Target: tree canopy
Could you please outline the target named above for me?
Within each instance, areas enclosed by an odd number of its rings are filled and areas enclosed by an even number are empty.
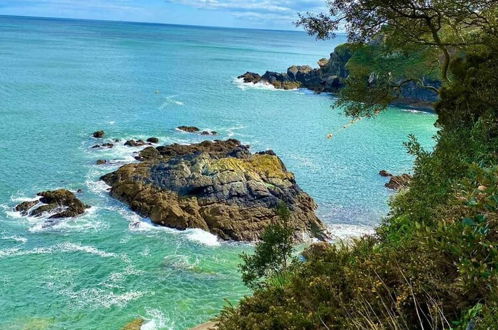
[[[361,46],[370,45],[379,45],[383,55],[379,54],[376,58],[386,62],[384,67],[372,66],[369,70],[365,67],[360,70],[351,70],[349,85],[344,91],[341,100],[347,107],[352,115],[371,115],[385,108],[404,84],[413,83],[426,88],[434,89],[434,85],[427,85],[424,74],[406,75],[403,79],[392,70],[392,59],[409,54],[424,53],[428,58],[432,58],[432,63],[426,62],[427,66],[423,71],[430,72],[437,66],[439,70],[438,77],[443,83],[449,83],[451,79],[450,64],[455,59],[461,57],[462,53],[480,53],[496,46],[498,38],[498,0],[360,0],[356,1],[342,0],[328,0],[328,13],[314,14],[310,13],[302,14],[296,24],[303,26],[308,33],[322,39],[333,37],[338,30],[345,29],[350,42]]]

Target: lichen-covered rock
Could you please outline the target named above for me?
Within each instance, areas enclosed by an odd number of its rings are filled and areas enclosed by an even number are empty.
[[[82,202],[71,192],[65,189],[60,189],[58,190],[41,192],[37,194],[40,198],[39,201],[34,201],[24,202],[16,206],[15,209],[25,215],[37,217],[42,216],[47,213],[51,213],[50,219],[71,217],[75,217],[84,213],[85,209],[89,207]],[[33,207],[39,204],[41,204],[37,207]]]
[[[296,228],[296,239],[301,232],[320,238],[325,238],[325,228],[314,212],[316,205],[310,196],[303,192],[296,183],[293,174],[287,171],[281,160],[273,153],[251,154],[248,147],[235,140],[231,139],[224,141],[205,141],[201,143],[189,145],[172,145],[145,149],[141,152],[142,162],[127,165],[101,178],[112,187],[110,192],[112,196],[126,203],[136,212],[151,219],[154,223],[178,229],[199,228],[217,235],[223,239],[249,241],[257,240],[268,225],[278,219],[276,211],[279,204],[283,202],[288,206],[291,212],[290,224]]]

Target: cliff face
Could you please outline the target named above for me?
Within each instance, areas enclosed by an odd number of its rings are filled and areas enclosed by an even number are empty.
[[[198,144],[150,147],[143,150],[138,158],[142,162],[125,165],[113,173],[105,175],[102,179],[111,186],[111,195],[124,202],[141,215],[149,217],[156,224],[178,229],[199,228],[217,235],[223,239],[249,241],[257,240],[268,225],[278,219],[277,208],[280,203],[286,204],[291,212],[289,223],[296,231],[296,239],[303,233],[320,238],[324,238],[325,227],[315,214],[316,205],[312,198],[300,189],[296,183],[293,174],[287,171],[281,160],[271,151],[254,154],[250,153],[248,148],[236,140],[206,141]]]
[[[328,59],[324,58],[319,60],[317,69],[309,66],[292,66],[287,69],[287,72],[283,73],[268,71],[262,76],[256,73],[248,72],[238,77],[246,83],[263,83],[270,84],[279,89],[287,89],[306,88],[314,91],[318,93],[326,92],[331,93],[338,93],[346,84],[346,80],[349,74],[347,66],[355,52],[349,44],[344,44],[335,48]],[[431,90],[422,88],[413,83],[406,83],[401,89],[401,96],[393,104],[419,108],[432,108],[433,104],[438,98],[437,93]],[[439,81],[425,78],[425,84],[438,88],[441,85]]]

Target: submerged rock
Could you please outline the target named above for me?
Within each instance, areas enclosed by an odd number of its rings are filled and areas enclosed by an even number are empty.
[[[385,184],[386,187],[390,189],[398,190],[402,189],[407,188],[412,178],[412,176],[408,174],[403,174],[398,176],[392,175],[388,183]]]
[[[100,130],[95,132],[91,135],[95,138],[103,138],[105,134],[106,133],[102,130]]]
[[[140,330],[142,326],[145,322],[144,319],[140,318],[138,318],[126,324],[122,329],[123,330]]]
[[[156,137],[151,137],[146,140],[147,142],[157,144],[159,141],[160,140]]]
[[[178,229],[199,228],[217,235],[223,239],[250,241],[257,240],[268,225],[278,219],[276,211],[278,205],[283,202],[288,206],[291,212],[290,224],[296,229],[296,239],[302,232],[318,238],[325,238],[325,225],[315,216],[316,203],[296,183],[293,174],[287,171],[283,163],[274,153],[252,154],[248,147],[233,139],[223,141],[205,141],[197,144],[187,145],[176,144],[145,149],[139,154],[142,162],[125,165],[116,171],[103,176],[101,179],[111,186],[111,195],[127,204],[136,212],[151,219],[153,223]]]
[[[100,159],[96,161],[96,164],[99,165],[104,165],[108,163],[108,162],[109,161]]]
[[[38,217],[43,215],[46,213],[54,213],[49,218],[53,219],[58,218],[75,217],[84,213],[85,209],[90,207],[83,203],[71,192],[65,189],[60,189],[58,190],[41,192],[36,195],[41,197],[39,200],[35,201],[24,202],[16,206],[14,210],[22,212],[20,214]],[[41,205],[35,208],[32,208],[38,204],[41,203]]]

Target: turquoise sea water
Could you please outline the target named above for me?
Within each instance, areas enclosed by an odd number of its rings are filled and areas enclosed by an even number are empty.
[[[118,329],[138,316],[147,319],[146,329],[185,329],[205,321],[216,314],[227,299],[234,302],[248,292],[240,282],[236,267],[239,253],[250,249],[249,245],[219,242],[213,235],[197,230],[179,231],[155,227],[128,210],[126,206],[108,197],[99,176],[132,159],[134,149],[119,145],[115,149],[102,151],[89,148],[95,143],[89,133],[103,128],[111,140],[158,136],[163,144],[199,142],[201,137],[175,131],[178,125],[193,125],[220,132],[220,138],[236,138],[251,145],[254,151],[273,149],[296,175],[298,183],[319,203],[318,213],[338,238],[370,231],[386,213],[390,194],[377,172],[383,168],[396,173],[410,171],[412,160],[401,146],[408,134],[414,133],[426,147],[432,146],[435,115],[392,108],[377,119],[361,121],[346,129],[340,128],[349,121],[333,106],[334,99],[328,95],[315,95],[304,90],[282,91],[241,85],[234,77],[246,71],[284,70],[292,64],[313,64],[345,39],[316,42],[304,33],[208,28],[128,23],[0,17],[0,329]],[[32,198],[37,192],[53,188],[83,189],[79,197],[92,207],[86,215],[48,227],[43,226],[44,220],[22,217],[11,209],[19,201]],[[94,165],[97,159],[113,159],[116,164],[102,167]],[[327,133],[333,133],[335,138],[327,139]]]

